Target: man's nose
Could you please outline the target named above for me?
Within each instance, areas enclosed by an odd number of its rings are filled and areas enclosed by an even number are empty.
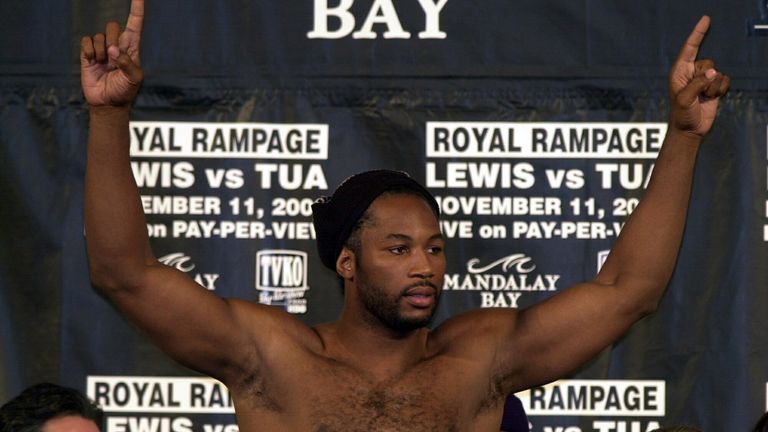
[[[413,254],[413,261],[411,269],[411,276],[426,279],[432,278],[434,275],[434,258],[426,251],[422,250]]]

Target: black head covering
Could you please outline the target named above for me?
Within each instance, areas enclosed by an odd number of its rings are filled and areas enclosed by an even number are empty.
[[[318,251],[322,262],[325,266],[335,271],[337,258],[344,244],[360,218],[374,200],[383,193],[391,189],[400,188],[411,190],[421,195],[439,218],[439,207],[435,199],[430,192],[404,172],[388,170],[373,170],[354,175],[346,179],[335,191],[331,197],[321,197],[312,206]]]

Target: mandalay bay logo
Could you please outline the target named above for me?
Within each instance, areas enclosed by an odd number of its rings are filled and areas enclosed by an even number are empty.
[[[519,299],[524,292],[536,292],[555,291],[561,275],[551,274],[535,274],[536,266],[531,257],[521,253],[516,253],[485,263],[480,258],[472,258],[467,262],[465,274],[445,274],[444,290],[453,291],[472,291],[480,293],[481,308],[498,307],[517,308]]]

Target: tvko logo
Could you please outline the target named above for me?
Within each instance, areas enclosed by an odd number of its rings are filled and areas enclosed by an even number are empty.
[[[306,36],[311,39],[341,39],[351,34],[353,39],[377,39],[377,33],[373,31],[373,24],[382,24],[387,28],[383,35],[384,39],[410,39],[412,34],[403,28],[396,9],[393,0],[374,0],[362,25],[359,30],[355,31],[356,17],[350,10],[355,0],[341,0],[337,7],[328,7],[329,0],[314,0],[314,27]],[[440,14],[448,0],[417,0],[425,16],[425,23],[424,30],[418,33],[418,39],[443,39],[447,37],[446,33],[440,30]],[[338,27],[331,29],[329,22],[333,18],[334,24],[338,21]]]
[[[283,305],[288,313],[307,313],[307,301],[304,297],[309,287],[307,283],[307,252],[292,250],[263,250],[256,253],[256,281],[255,286],[259,293],[259,302],[268,305]]]
[[[196,266],[193,262],[192,264],[190,257],[181,252],[174,252],[158,258],[159,262],[167,266],[172,267],[178,270],[189,274],[198,284],[213,292],[216,288],[215,284],[220,276],[219,274],[211,273],[201,273],[193,272]]]

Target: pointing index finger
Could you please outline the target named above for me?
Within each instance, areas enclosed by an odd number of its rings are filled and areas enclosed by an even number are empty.
[[[682,47],[678,56],[678,61],[690,62],[694,62],[697,56],[699,48],[706,34],[710,24],[710,18],[705,15],[698,22]]]
[[[134,32],[140,34],[142,30],[144,14],[144,0],[132,0],[131,3],[129,16],[125,27],[125,31]]]

